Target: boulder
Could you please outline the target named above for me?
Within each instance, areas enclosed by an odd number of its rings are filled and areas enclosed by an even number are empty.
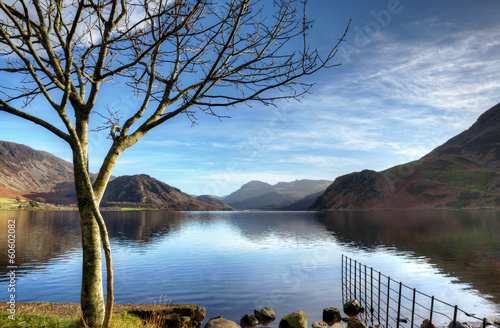
[[[304,312],[302,311],[297,311],[287,315],[282,318],[279,324],[279,328],[308,328],[308,325],[306,316]]]
[[[127,312],[140,318],[145,320],[147,322],[154,322],[163,327],[196,328],[201,327],[206,312],[204,307],[193,305],[195,304],[124,304],[115,304],[114,308],[117,313],[123,312]]]
[[[212,318],[206,323],[205,328],[240,328],[240,326],[236,323],[230,320],[225,319],[221,316],[213,318]]]
[[[454,321],[451,321],[448,326],[448,328],[472,328],[469,324],[460,322],[458,321],[455,322],[455,326],[454,323]]]
[[[205,308],[201,306],[197,306],[195,310],[193,312],[193,319],[197,321],[202,322],[206,315],[206,310]]]
[[[330,327],[333,328],[347,328],[347,325],[340,321],[341,322],[336,322]]]
[[[422,323],[420,327],[421,328],[436,328],[436,325],[429,320],[431,319],[425,319]]]
[[[328,323],[332,322],[336,322],[341,320],[341,314],[339,309],[338,308],[330,307],[329,308],[325,308],[323,311],[323,321]]]
[[[260,310],[254,309],[254,314],[257,319],[260,323],[268,323],[274,321],[276,318],[275,311],[270,307],[265,307]]]
[[[349,317],[347,321],[347,328],[367,328],[367,326],[360,320],[356,317]]]
[[[343,306],[344,313],[348,315],[349,316],[356,316],[360,313],[362,313],[365,311],[364,310],[361,306],[357,300],[353,300],[344,304],[344,308]]]
[[[312,328],[328,328],[328,323],[327,323],[323,321],[314,321],[312,324]]]
[[[259,321],[254,315],[250,314],[246,314],[245,316],[241,318],[240,322],[240,326],[243,327],[252,327],[256,326],[259,322]]]

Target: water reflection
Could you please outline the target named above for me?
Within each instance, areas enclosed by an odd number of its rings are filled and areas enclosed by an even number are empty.
[[[463,282],[469,283],[481,292],[493,296],[496,302],[500,304],[500,283],[498,279],[500,275],[500,213],[493,211],[415,211],[411,212],[347,212],[325,213],[320,220],[339,240],[345,243],[350,243],[368,252],[376,252],[379,247],[392,247],[400,252],[409,252],[414,257],[422,257],[427,259],[444,273]]]
[[[80,249],[81,243],[79,217],[77,212],[54,212],[20,211],[0,211],[0,240],[6,241],[8,229],[7,223],[9,219],[15,219],[16,225],[16,265],[21,267],[19,273],[23,273],[35,268],[40,267],[54,259],[61,258],[75,250]],[[1,274],[0,280],[2,282],[7,272],[8,261],[7,252],[7,243],[0,243],[0,258]]]
[[[146,211],[142,212],[103,212],[109,231],[114,255],[116,302],[156,302],[162,299],[176,303],[194,303],[208,307],[208,316],[220,314],[238,321],[243,314],[264,306],[275,306],[278,316],[303,308],[311,321],[320,320],[323,307],[341,306],[340,260],[343,253],[377,269],[417,288],[441,289],[442,298],[470,299],[476,302],[487,302],[481,294],[493,296],[496,303],[500,305],[500,284],[497,277],[500,273],[500,216],[495,212],[449,212],[442,211],[396,212],[175,212]],[[20,301],[63,301],[78,302],[81,270],[80,227],[77,212],[5,212],[0,212],[0,239],[7,240],[7,219],[16,217],[16,263],[19,267]],[[0,281],[6,281],[7,256],[0,256],[1,271]],[[0,253],[7,254],[7,244],[1,244]],[[2,301],[8,297],[2,292]]]

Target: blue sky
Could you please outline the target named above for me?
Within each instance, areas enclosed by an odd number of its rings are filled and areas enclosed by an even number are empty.
[[[335,44],[351,18],[352,22],[347,38],[334,61],[342,66],[320,72],[313,77],[316,84],[302,102],[278,102],[277,109],[256,104],[252,108],[241,106],[222,113],[232,117],[221,121],[213,117],[198,115],[199,124],[193,127],[185,116],[179,116],[149,134],[122,155],[114,171],[114,175],[147,174],[191,194],[227,195],[252,179],[273,183],[303,179],[334,179],[341,175],[364,169],[382,170],[392,166],[417,159],[474,123],[479,115],[500,101],[500,2],[495,0],[468,1],[372,0],[309,0],[308,18],[316,20],[309,34],[312,44],[322,51]],[[71,154],[68,146],[41,128],[0,112],[0,139],[25,144],[33,148],[50,152],[71,162]],[[109,142],[104,132],[90,135],[91,171],[98,171]],[[126,112],[134,109],[135,98],[128,93],[105,92],[98,104],[119,108]]]

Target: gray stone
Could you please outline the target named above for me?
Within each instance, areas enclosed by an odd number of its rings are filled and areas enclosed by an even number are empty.
[[[206,323],[205,328],[240,328],[240,326],[236,323],[230,320],[225,319],[221,316],[214,318],[212,318]]]
[[[327,323],[323,321],[314,321],[312,324],[312,328],[328,328],[328,323]]]
[[[206,315],[206,310],[205,308],[201,306],[197,306],[195,310],[194,311],[193,316],[194,320],[201,322],[202,322]]]
[[[336,322],[330,327],[333,328],[345,328],[348,326],[342,322]]]
[[[436,325],[429,320],[431,319],[425,319],[422,323],[420,327],[421,328],[436,328]]]
[[[273,321],[276,319],[275,311],[270,307],[265,307],[260,310],[254,309],[254,314],[258,321],[264,326]]]
[[[364,310],[361,306],[357,300],[353,300],[344,304],[343,311],[344,309],[344,313],[350,316],[355,316],[359,314],[364,312]]]
[[[330,307],[329,308],[325,308],[323,311],[323,321],[329,323],[337,322],[341,320],[341,314],[339,309],[338,308]]]
[[[297,311],[287,315],[282,318],[279,324],[279,328],[308,328],[307,319],[305,313],[302,311]]]
[[[449,325],[448,324],[448,328],[472,328],[469,324],[456,321],[454,326],[454,321],[451,321]]]
[[[347,321],[347,328],[367,328],[367,326],[360,320],[356,317],[349,317]]]
[[[250,314],[246,314],[245,316],[241,318],[240,322],[240,326],[243,327],[252,327],[256,326],[259,322],[259,321],[254,315]]]

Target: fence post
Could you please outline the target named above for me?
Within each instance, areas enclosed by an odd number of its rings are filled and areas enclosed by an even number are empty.
[[[342,289],[342,301],[343,303],[345,299],[344,296],[344,290],[345,286],[344,281],[345,277],[344,273],[344,256],[342,253],[341,273],[341,277]]]
[[[415,306],[416,298],[416,288],[414,288],[413,291],[413,298],[412,305],[411,322],[411,326],[409,327],[413,327],[414,323]]]
[[[386,319],[386,324],[388,328],[389,326],[389,318],[390,304],[389,306],[390,300],[390,281],[391,281],[390,277],[388,277],[387,290],[387,302]]]
[[[364,266],[364,275],[365,277],[364,281],[365,293],[364,292],[365,299],[364,304],[365,310],[367,307],[367,268],[365,264]]]
[[[402,286],[402,282],[400,282],[399,285],[399,291],[398,302],[397,319],[397,327],[399,328],[400,316],[401,302]]]
[[[455,305],[454,312],[453,323],[452,328],[456,328],[457,313],[458,307],[459,306]]]
[[[371,267],[370,278],[370,290],[371,288],[370,297],[370,310],[372,317],[373,315],[373,267]]]
[[[381,272],[379,272],[378,279],[378,313],[377,311],[378,315],[377,317],[380,324],[380,311],[381,293]]]
[[[359,301],[361,305],[363,301],[362,298],[362,271],[361,267],[362,267],[361,263],[359,263]]]
[[[430,322],[432,322],[433,316],[434,300],[434,296],[432,296],[431,301],[430,317]]]
[[[354,299],[357,299],[356,289],[357,283],[357,262],[355,259],[354,264]]]
[[[352,289],[351,291],[352,285],[352,259],[349,259],[349,295],[350,301],[352,298]]]

